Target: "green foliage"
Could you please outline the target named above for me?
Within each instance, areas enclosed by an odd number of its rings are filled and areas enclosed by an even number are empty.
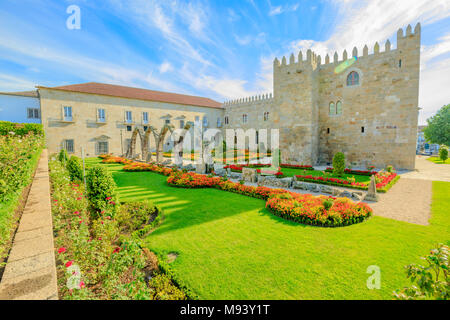
[[[426,120],[428,124],[424,131],[424,135],[427,141],[437,144],[443,145],[450,146],[450,103],[449,105],[444,106],[432,117]]]
[[[117,211],[115,218],[121,227],[121,231],[127,233],[131,233],[153,222],[159,213],[159,209],[153,204],[149,201],[135,201],[123,203]]]
[[[61,150],[58,155],[58,160],[64,164],[68,161],[68,155],[66,150],[65,149],[61,149]]]
[[[443,146],[441,146],[441,148],[439,150],[439,157],[444,163],[448,158],[448,151],[447,147]]]
[[[83,170],[82,163],[81,159],[75,156],[71,156],[67,163],[67,167],[70,177],[71,181],[82,181],[83,179]]]
[[[447,245],[440,244],[437,248],[430,251],[430,254],[426,257],[421,258],[427,262],[427,266],[412,264],[405,267],[407,271],[407,278],[409,278],[413,284],[411,287],[405,288],[398,292],[394,292],[395,297],[400,300],[432,299],[437,300],[450,300],[450,286],[449,271],[450,271],[448,258],[449,248]]]
[[[40,124],[27,123],[23,124],[15,123],[4,121],[0,121],[0,135],[6,135],[11,133],[12,131],[15,135],[22,136],[26,135],[30,133],[40,136],[44,136],[44,131],[42,125]]]
[[[339,177],[343,176],[345,171],[345,157],[344,153],[340,152],[339,152],[335,154],[333,158],[333,174],[334,174]]]
[[[14,228],[15,219],[14,213],[19,204],[20,197],[25,187],[31,183],[34,171],[38,162],[44,142],[42,136],[30,133],[25,136],[21,136],[8,134],[4,136],[0,136],[0,260],[8,250],[8,244]]]
[[[392,173],[396,171],[395,170],[393,166],[392,165],[388,165],[386,168],[386,170],[388,173]]]
[[[111,174],[105,167],[98,166],[94,166],[89,169],[86,175],[87,191],[89,192],[87,193],[93,212],[93,218],[96,219],[101,212],[105,212],[110,215],[113,216],[115,212],[116,202],[117,202],[115,190],[116,186]]]

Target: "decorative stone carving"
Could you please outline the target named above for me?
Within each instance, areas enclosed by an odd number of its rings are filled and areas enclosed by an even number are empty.
[[[196,164],[196,173],[199,174],[205,174],[206,172],[206,166],[203,162],[202,164]]]
[[[256,169],[250,168],[243,168],[242,172],[243,178],[244,181],[253,183],[257,182],[257,173]]]
[[[372,201],[377,202],[379,199],[379,197],[377,193],[376,184],[376,180],[374,175],[372,175],[370,179],[370,183],[368,189],[368,191],[364,198],[364,200],[368,201]]]

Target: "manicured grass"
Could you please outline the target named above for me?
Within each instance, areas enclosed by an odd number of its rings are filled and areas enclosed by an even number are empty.
[[[375,216],[364,223],[341,228],[321,228],[296,224],[274,216],[265,208],[265,201],[214,189],[184,189],[169,187],[166,183],[166,177],[150,172],[121,172],[122,165],[108,164],[118,186],[121,201],[150,199],[165,210],[166,219],[146,240],[147,247],[160,254],[176,251],[180,256],[171,264],[177,276],[203,299],[392,299],[392,291],[409,284],[404,271],[404,265],[421,262],[419,257],[427,254],[436,243],[449,241],[450,237],[450,217],[447,210],[450,205],[450,183],[434,182],[432,217],[430,226],[421,226]],[[381,267],[381,290],[369,290],[365,284],[369,275],[365,272],[370,264]]]
[[[450,164],[450,158],[449,158],[444,162],[438,157],[430,157],[425,160],[427,160],[433,162],[437,164]]]
[[[304,175],[321,176],[325,176],[323,171],[315,170],[306,170],[294,168],[281,168],[281,170],[285,176],[290,177],[296,175]],[[370,176],[359,175],[353,174],[344,174],[343,176],[339,177],[331,173],[327,173],[327,177],[340,179],[345,180],[349,178],[355,177],[355,182],[365,183],[369,183],[370,181]]]

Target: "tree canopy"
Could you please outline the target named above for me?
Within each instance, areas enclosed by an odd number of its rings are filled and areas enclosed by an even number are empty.
[[[432,117],[427,120],[428,126],[424,130],[424,135],[426,140],[432,143],[443,145],[450,146],[450,103],[449,105],[444,106]]]

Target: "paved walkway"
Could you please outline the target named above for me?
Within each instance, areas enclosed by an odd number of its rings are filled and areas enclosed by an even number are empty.
[[[47,150],[44,150],[39,161],[38,167],[34,178],[18,230],[15,236],[12,249],[0,284],[0,300],[9,300],[13,299],[28,300],[35,300],[58,299],[55,257],[54,252],[53,233],[50,196],[50,187],[48,169],[48,157]]]
[[[417,179],[429,180],[438,181],[443,181],[450,182],[450,164],[437,164],[427,160],[428,156],[424,156],[418,155],[416,158],[415,170],[411,171],[403,171],[399,172],[402,178]]]

